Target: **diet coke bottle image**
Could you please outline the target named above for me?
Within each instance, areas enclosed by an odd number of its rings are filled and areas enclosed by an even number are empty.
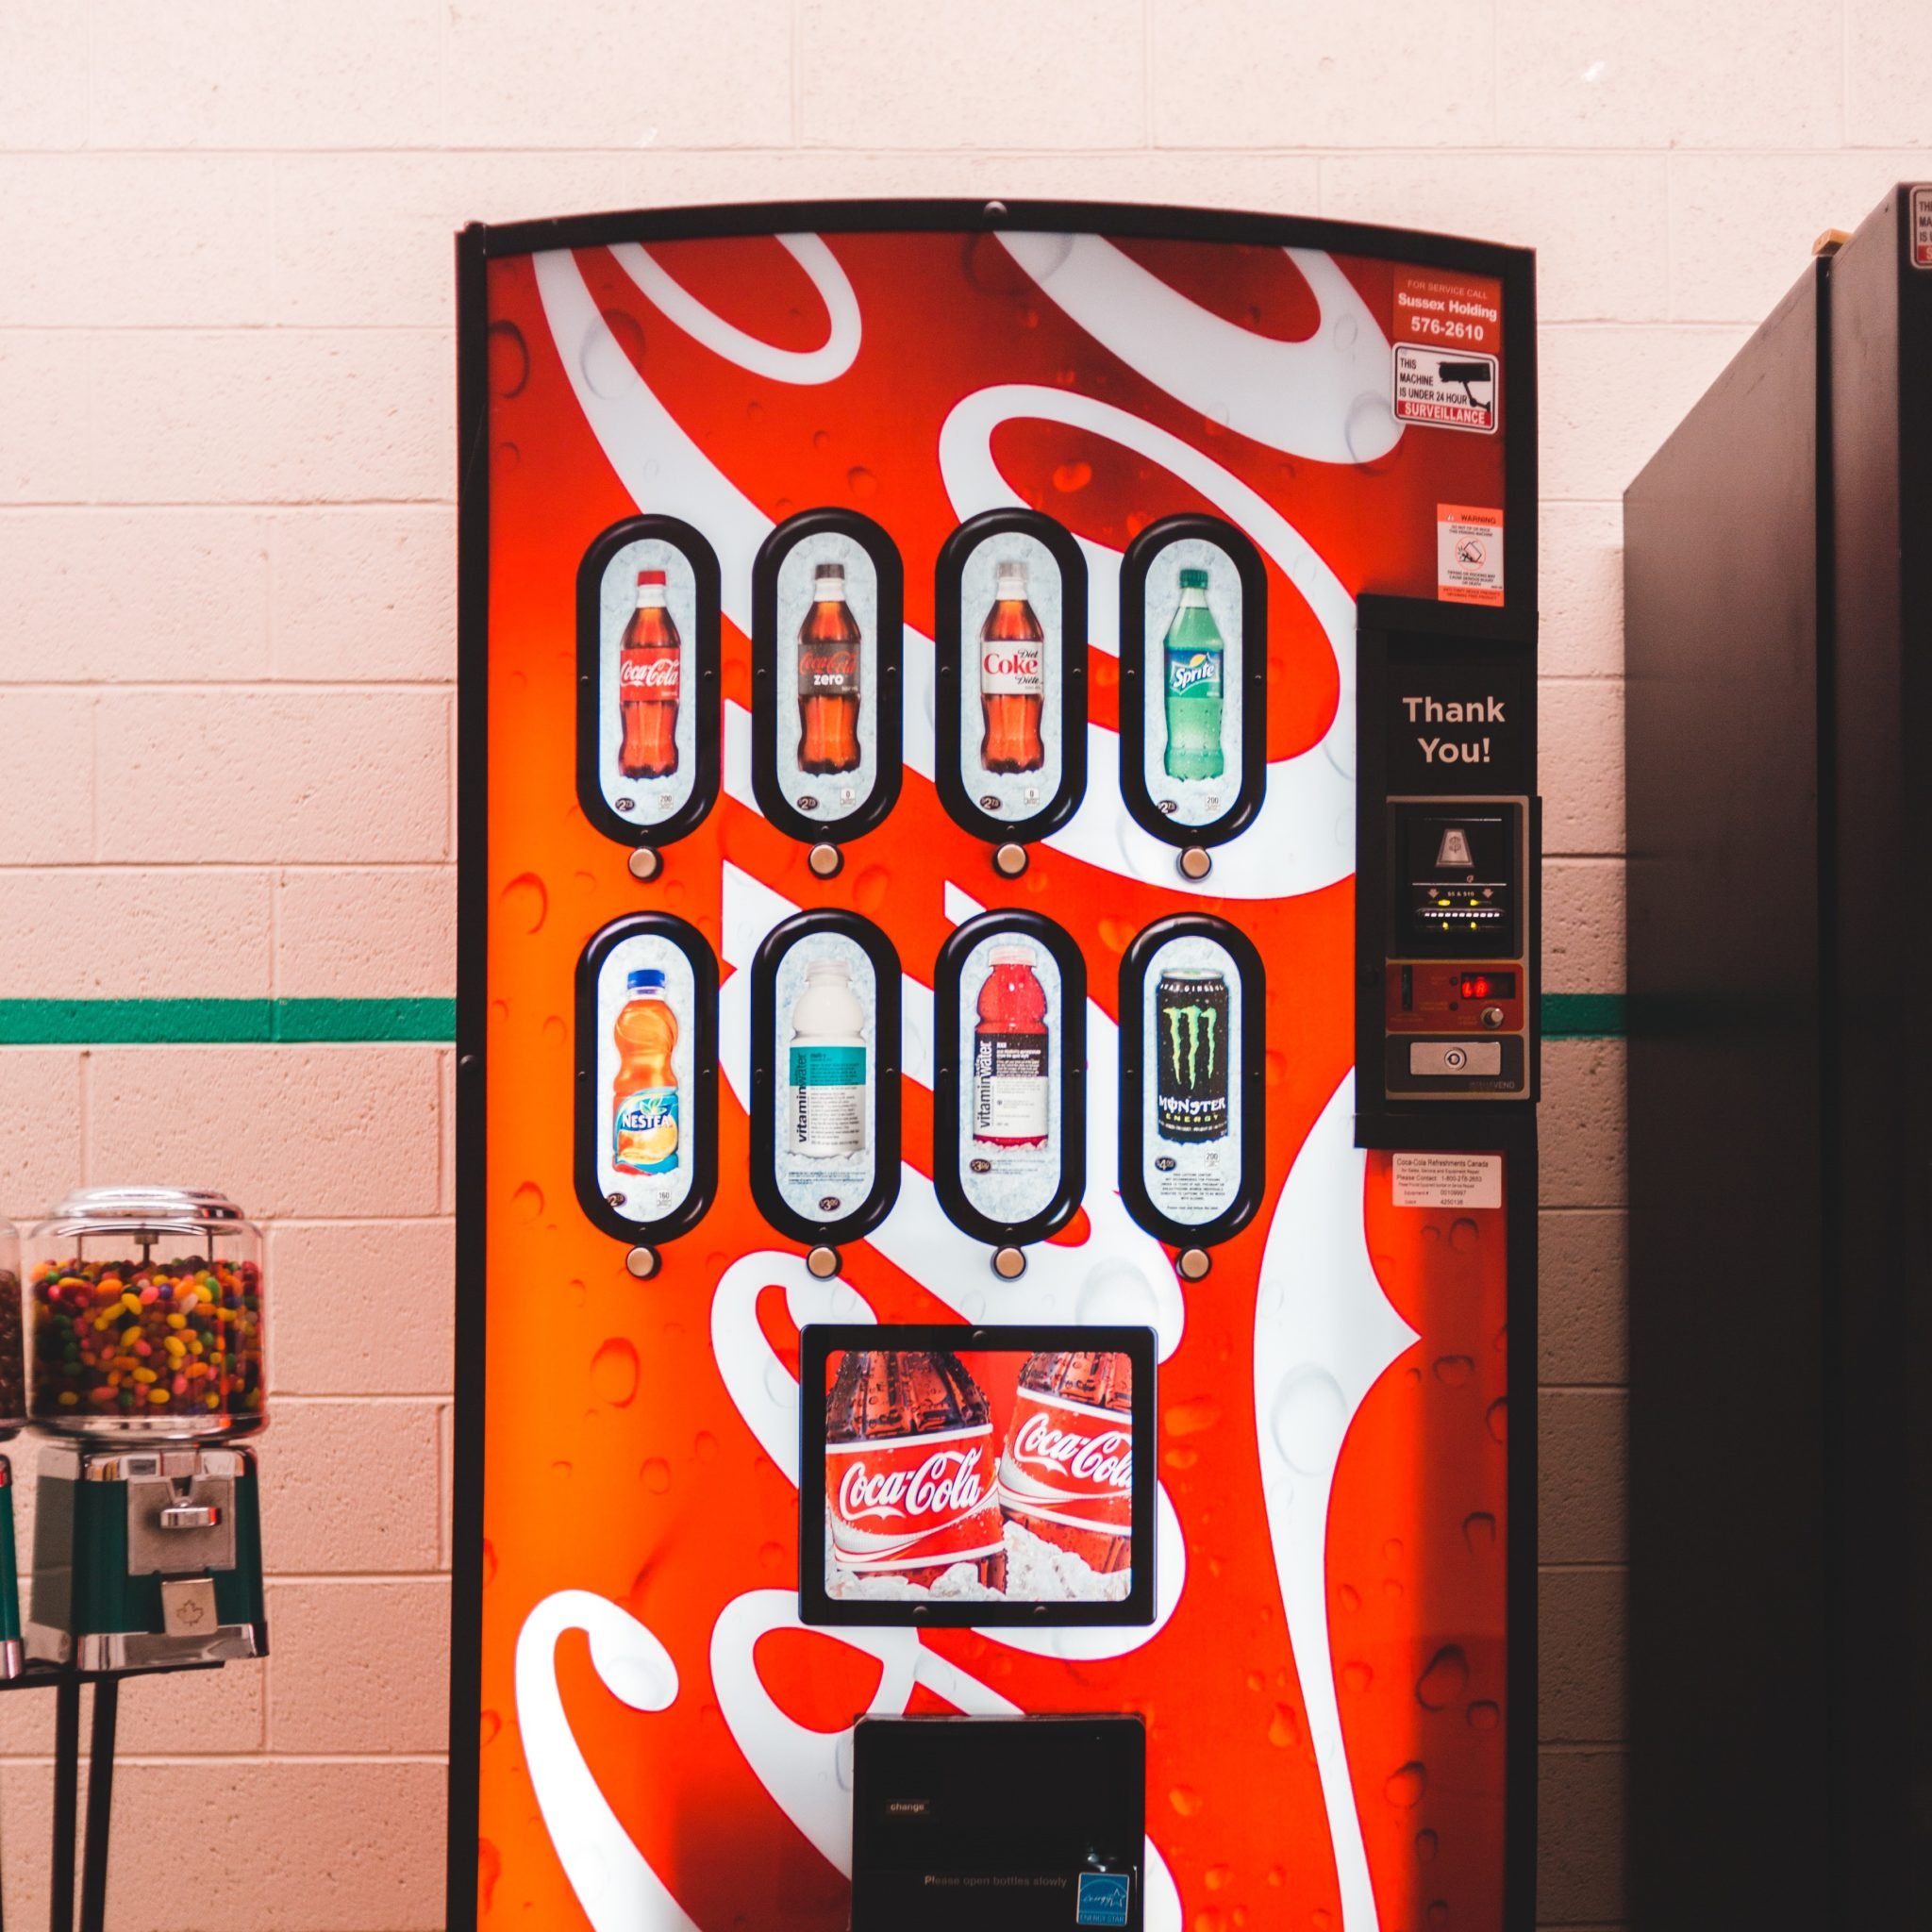
[[[979,761],[988,773],[1017,774],[1040,771],[1046,758],[1041,731],[1044,689],[1042,627],[1027,598],[1027,565],[1023,561],[1002,560],[995,567],[995,598],[980,632],[980,681],[984,731]]]
[[[819,563],[815,569],[812,603],[799,631],[797,667],[801,734],[797,757],[800,771],[809,774],[835,774],[856,770],[861,760],[858,735],[861,630],[846,600],[846,578],[842,563]]]
[[[681,678],[681,639],[667,606],[666,572],[647,568],[638,573],[636,608],[622,636],[619,665],[619,706],[623,735],[617,759],[620,773],[628,779],[661,778],[676,773],[678,759],[675,734]]]
[[[928,1589],[955,1566],[969,1565],[973,1580],[990,1590],[1004,1590],[1007,1561],[1000,1511],[994,1500],[993,1429],[988,1397],[957,1355],[948,1352],[850,1351],[841,1363],[826,1401],[825,1474],[830,1564],[859,1577],[890,1577],[913,1588]]]
[[[973,1046],[971,1132],[975,1145],[1008,1149],[1043,1149],[1049,1136],[1049,1041],[1046,996],[1035,971],[1036,956],[1028,945],[1011,942],[991,948],[988,972],[978,995]]]
[[[1021,1374],[998,1475],[997,1497],[1004,1515],[1028,1532],[1076,1557],[1098,1575],[1113,1575],[1129,1568],[1131,1558],[1132,1396],[1131,1359],[1125,1353],[1033,1353]]]

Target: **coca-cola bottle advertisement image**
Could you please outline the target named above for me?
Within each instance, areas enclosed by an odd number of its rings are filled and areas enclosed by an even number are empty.
[[[696,587],[691,564],[674,545],[659,539],[623,545],[606,565],[600,589],[598,786],[608,807],[625,823],[647,830],[674,816],[691,797],[696,775],[694,663],[691,644],[697,627]]]
[[[1024,937],[995,932],[971,948],[960,972],[959,1061],[967,1075],[959,1084],[959,1185],[971,1206],[991,1221],[1019,1224],[1043,1212],[1054,1199],[1058,1178],[1062,1108],[1061,1081],[1062,987],[1059,967],[1047,948]]]
[[[1033,818],[1059,791],[1062,767],[1061,655],[1057,646],[1062,621],[1062,588],[1059,563],[1041,541],[1023,533],[1005,533],[976,544],[961,570],[959,595],[967,659],[959,685],[959,757],[963,790],[980,809],[995,819],[1016,822]]]
[[[1128,1350],[1040,1350],[1020,1346],[948,1350],[832,1349],[824,1365],[824,1595],[832,1604],[980,1603],[1125,1606],[1134,1586],[1136,1410],[1134,1365]],[[1075,1339],[1077,1330],[1009,1330],[1020,1339]]]
[[[809,1220],[832,1221],[849,1212],[872,1191],[875,1173],[877,1087],[877,987],[874,964],[860,945],[841,934],[828,932],[790,947],[777,970],[773,1017],[777,1032],[774,1060],[781,1074],[774,1166],[778,1190],[788,1206]]]
[[[776,591],[779,675],[776,765],[777,783],[788,805],[805,819],[830,824],[854,815],[866,804],[877,783],[878,630],[877,573],[872,558],[858,542],[838,532],[820,532],[804,538],[789,549],[778,568]]]
[[[1242,582],[1231,559],[1211,542],[1189,537],[1166,545],[1153,557],[1144,586],[1142,695],[1144,783],[1158,810],[1177,826],[1204,825],[1222,818],[1242,790]]]
[[[1241,1185],[1242,1166],[1242,1069],[1245,1042],[1241,975],[1225,948],[1203,936],[1172,939],[1155,952],[1142,979],[1141,1183],[1152,1205],[1171,1221],[1193,1227],[1213,1221],[1228,1208]]]

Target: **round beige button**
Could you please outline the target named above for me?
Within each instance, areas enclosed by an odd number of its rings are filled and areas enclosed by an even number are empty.
[[[837,1249],[827,1244],[820,1244],[811,1248],[807,1257],[808,1271],[817,1279],[827,1280],[838,1274],[841,1265],[841,1257]]]
[[[1196,846],[1182,849],[1177,859],[1177,867],[1182,876],[1190,881],[1198,882],[1206,878],[1211,870],[1211,856],[1206,848]]]
[[[1183,1278],[1190,1282],[1197,1282],[1206,1277],[1211,1267],[1211,1257],[1207,1250],[1195,1247],[1183,1250],[1178,1257],[1178,1270]]]
[[[1026,1259],[1024,1250],[1014,1246],[1004,1246],[997,1250],[992,1257],[992,1270],[1002,1279],[1010,1281],[1019,1278],[1025,1271]]]
[[[996,872],[1006,878],[1017,878],[1025,873],[1029,862],[1026,847],[1015,842],[1005,842],[996,847],[992,855],[992,863]]]
[[[822,841],[811,848],[808,861],[809,869],[816,877],[828,880],[836,876],[841,869],[842,858],[837,846]]]
[[[634,877],[646,882],[655,880],[664,869],[662,856],[652,847],[637,847],[631,851],[628,860],[628,869]]]
[[[629,1273],[639,1279],[647,1280],[655,1277],[661,1265],[661,1258],[658,1251],[648,1245],[637,1245],[628,1250],[625,1259],[625,1266]]]

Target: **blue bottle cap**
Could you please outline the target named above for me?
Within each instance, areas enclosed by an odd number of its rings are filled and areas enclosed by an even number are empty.
[[[626,991],[628,995],[652,994],[662,995],[666,987],[666,974],[660,969],[639,969],[629,972],[626,977]]]

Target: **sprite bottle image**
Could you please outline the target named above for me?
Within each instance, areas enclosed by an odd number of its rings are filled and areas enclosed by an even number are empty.
[[[1216,778],[1224,774],[1224,759],[1222,741],[1224,642],[1207,601],[1208,571],[1197,567],[1179,570],[1179,603],[1164,638],[1164,694],[1167,739],[1163,766],[1168,776],[1181,780]]]

